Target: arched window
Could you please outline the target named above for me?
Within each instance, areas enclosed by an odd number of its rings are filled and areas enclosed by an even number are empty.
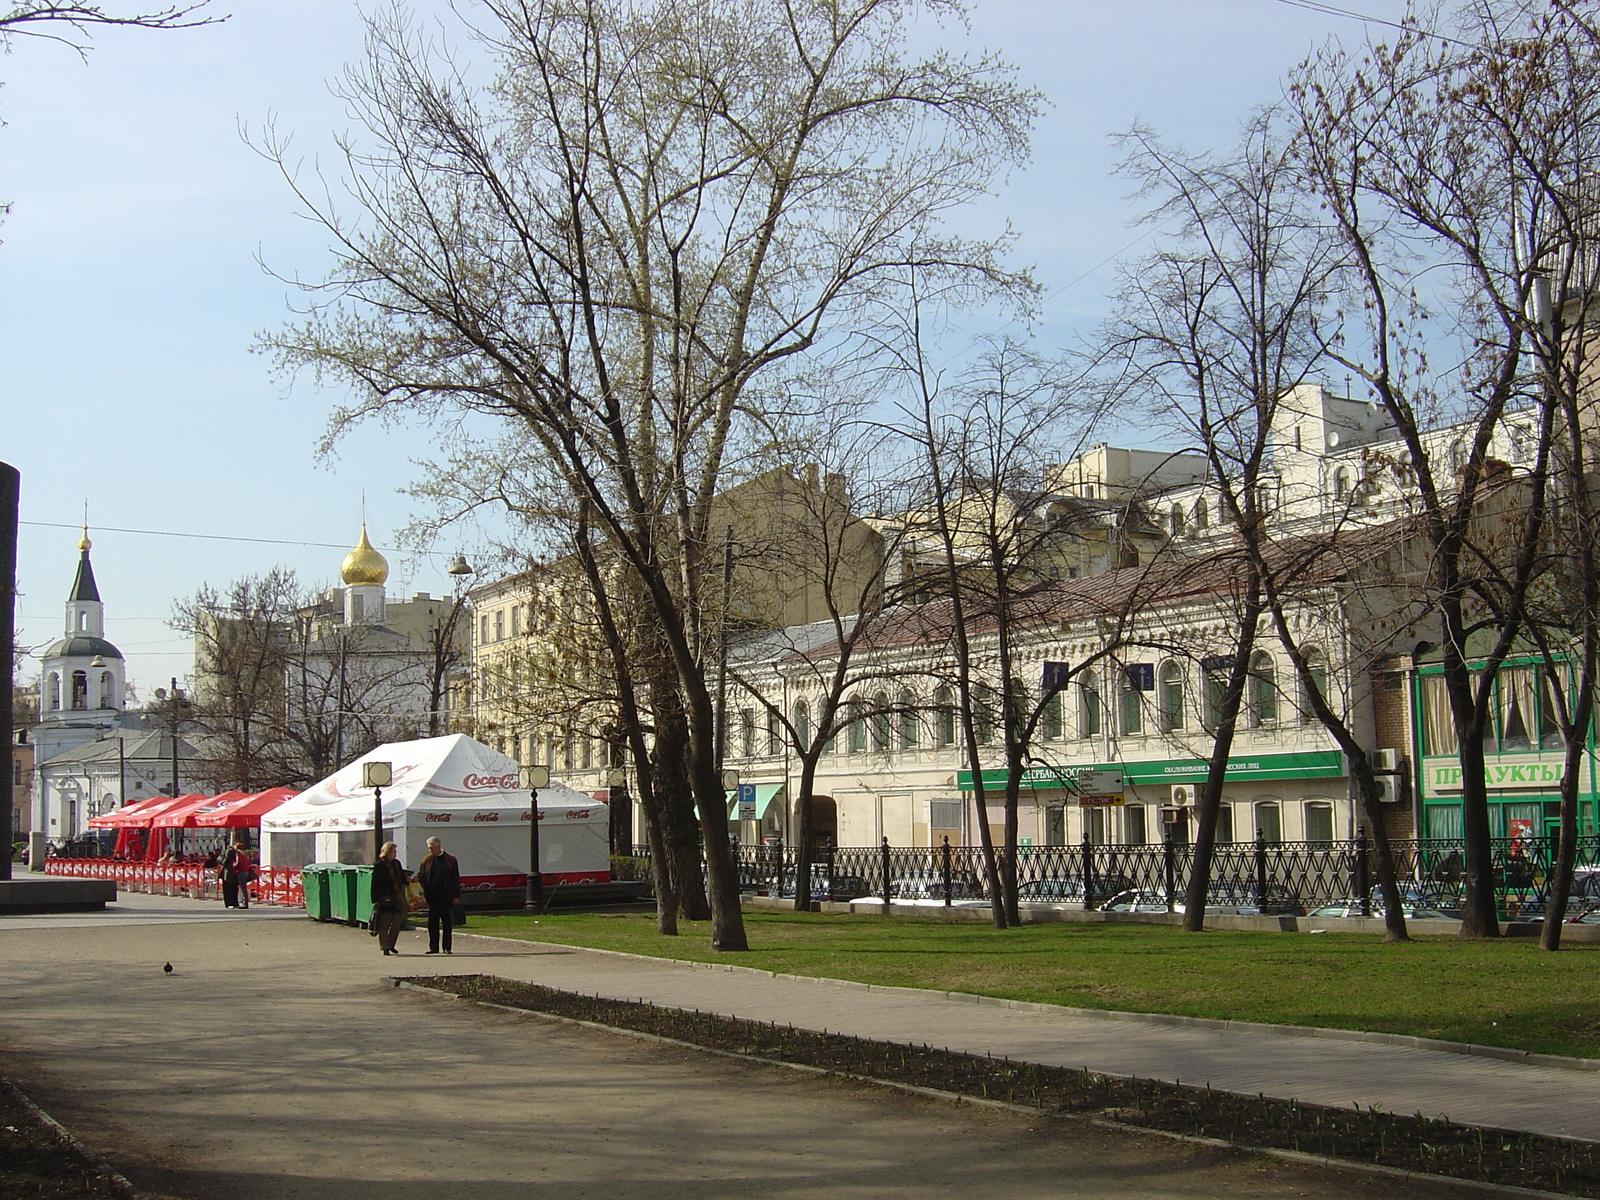
[[[1143,694],[1135,686],[1136,681],[1133,668],[1125,666],[1121,672],[1120,704],[1121,714],[1121,733],[1125,735],[1137,735],[1143,733]]]
[[[741,754],[745,758],[753,758],[756,753],[756,715],[753,709],[746,708],[740,712]]]
[[[915,698],[910,691],[901,692],[899,700],[900,740],[903,748],[910,749],[917,747],[920,738],[919,719]]]
[[[1228,686],[1228,668],[1219,664],[1203,670],[1204,705],[1203,716],[1205,727],[1209,730],[1215,730],[1220,723]]]
[[[71,680],[71,708],[75,710],[86,710],[88,705],[88,677],[85,671],[80,670],[72,673]]]
[[[865,752],[867,744],[866,705],[859,701],[851,701],[848,708],[849,716],[849,735],[848,748],[851,753]]]
[[[1335,501],[1342,501],[1349,498],[1352,490],[1352,472],[1348,466],[1341,466],[1334,472],[1333,487],[1333,493]]]
[[[100,673],[99,686],[99,709],[111,709],[115,707],[114,682],[112,674],[108,671]]]
[[[956,741],[956,709],[952,690],[947,686],[940,686],[936,691],[934,701],[936,709],[937,731],[937,744],[942,747],[953,746]]]
[[[80,610],[76,616],[76,632],[87,632],[88,626],[88,613]]]
[[[797,748],[803,752],[810,746],[812,736],[809,707],[805,700],[798,700],[794,706],[793,723],[796,739],[798,744]]]
[[[1084,737],[1099,736],[1101,729],[1101,702],[1097,676],[1093,671],[1083,673],[1079,687],[1079,736]]]
[[[1326,662],[1320,650],[1313,648],[1305,652],[1307,671],[1310,677],[1310,685],[1302,679],[1300,689],[1301,700],[1299,706],[1301,724],[1310,725],[1316,720],[1312,700],[1313,690],[1325,699],[1329,700],[1327,667]]]
[[[1174,504],[1171,508],[1170,512],[1171,530],[1174,535],[1180,535],[1184,532],[1185,524],[1184,510],[1180,504]]]
[[[1278,694],[1274,664],[1270,655],[1263,651],[1259,651],[1252,656],[1249,673],[1250,699],[1250,716],[1252,725],[1258,727],[1275,722],[1278,717]]]
[[[871,746],[875,752],[888,752],[891,744],[891,716],[889,710],[889,699],[887,694],[880,692],[872,697],[872,715],[870,720]]]
[[[984,684],[977,684],[971,692],[973,727],[976,740],[981,744],[989,744],[993,739],[995,728],[995,707],[996,695],[993,689]]]
[[[1194,525],[1199,530],[1206,530],[1209,525],[1209,514],[1205,499],[1201,497],[1196,502],[1194,512]]]
[[[1281,805],[1275,800],[1263,800],[1254,804],[1254,815],[1257,836],[1270,844],[1282,843]]]
[[[1162,665],[1160,681],[1160,707],[1162,732],[1175,732],[1184,729],[1184,706],[1183,667],[1175,661],[1169,661]]]
[[[48,679],[47,688],[46,705],[48,709],[57,710],[61,708],[61,683],[59,674],[51,673]]]
[[[1064,730],[1062,697],[1059,691],[1049,696],[1044,705],[1041,722],[1042,736],[1047,739],[1060,739]]]

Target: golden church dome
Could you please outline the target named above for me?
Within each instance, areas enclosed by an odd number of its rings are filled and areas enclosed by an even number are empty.
[[[381,586],[386,582],[389,569],[385,557],[370,545],[364,522],[358,543],[345,557],[341,566],[341,579],[346,586]]]

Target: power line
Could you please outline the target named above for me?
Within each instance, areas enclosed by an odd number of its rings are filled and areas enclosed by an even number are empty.
[[[1364,14],[1329,3],[1324,0],[1275,0],[1279,3],[1324,15],[1340,17],[1382,26],[1405,32],[1424,35],[1449,44],[1471,48],[1470,44],[1430,30],[1422,29],[1416,26]]]
[[[335,549],[349,549],[347,544],[241,536],[237,535],[222,535],[177,531],[152,530],[103,526],[90,526],[90,532],[110,532],[128,534],[248,543]],[[36,527],[78,530],[83,527],[78,524],[21,520],[18,524]],[[391,550],[396,553],[409,553],[396,547],[382,546],[376,548]],[[435,552],[421,552],[429,555]]]

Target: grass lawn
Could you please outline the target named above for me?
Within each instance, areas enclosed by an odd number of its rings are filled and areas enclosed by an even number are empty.
[[[473,915],[472,932],[692,960],[725,962],[801,975],[974,993],[1075,1006],[1392,1032],[1600,1059],[1600,947],[1575,946],[1556,954],[1541,953],[1530,939],[1478,943],[1432,937],[1392,947],[1369,935],[1215,932],[1193,935],[1166,926],[1042,924],[997,933],[991,926],[857,916],[745,913],[751,952],[719,955],[709,950],[709,924],[686,922],[675,940],[656,935],[653,915]]]

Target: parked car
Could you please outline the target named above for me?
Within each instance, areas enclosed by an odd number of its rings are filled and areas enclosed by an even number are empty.
[[[1018,886],[1018,903],[1069,904],[1081,905],[1083,901],[1082,880],[1076,877],[1049,877],[1026,881]],[[1120,876],[1096,875],[1093,880],[1094,887],[1091,893],[1091,903],[1098,905],[1130,889],[1131,882]]]
[[[1327,918],[1361,918],[1366,915],[1379,920],[1383,917],[1384,909],[1381,901],[1369,903],[1367,913],[1363,913],[1360,901],[1348,900],[1322,906],[1312,911],[1308,916]],[[1421,919],[1448,919],[1442,911],[1424,906],[1406,903],[1402,905],[1402,914],[1406,920]]]
[[[1169,912],[1164,893],[1155,889],[1127,890],[1100,907],[1104,912],[1163,913]],[[1212,915],[1263,915],[1263,910],[1255,902],[1252,896],[1229,889],[1210,893],[1205,912]],[[1186,905],[1180,891],[1175,893],[1171,912],[1185,913]],[[1268,914],[1273,914],[1274,910],[1269,905]]]
[[[868,881],[859,875],[847,874],[828,875],[825,869],[820,870],[814,869],[812,873],[811,900],[816,901],[850,901],[864,896],[871,890]],[[783,875],[776,887],[768,890],[767,894],[791,899],[796,895],[795,872],[791,870]]]
[[[944,883],[941,871],[912,871],[891,881],[889,891],[892,900],[937,900],[942,902],[944,898]],[[967,871],[953,871],[951,878],[951,894],[953,899],[971,900],[983,898],[983,892],[976,878]]]

